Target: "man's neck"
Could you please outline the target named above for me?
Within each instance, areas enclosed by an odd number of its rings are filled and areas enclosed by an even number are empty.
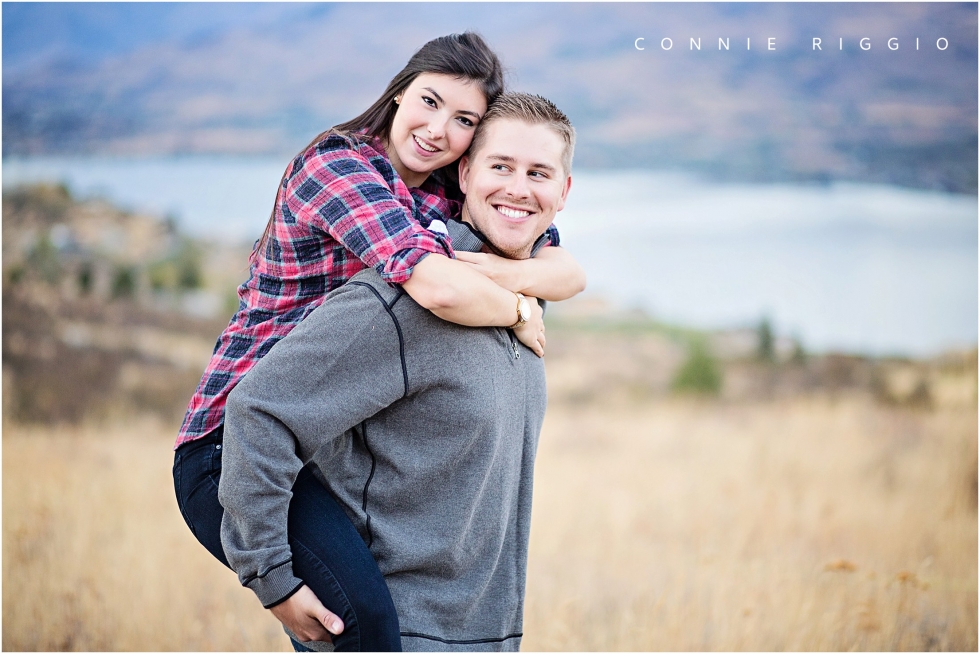
[[[543,234],[539,236],[532,245],[529,252],[524,257],[515,257],[498,250],[492,243],[487,235],[480,231],[475,225],[471,219],[464,202],[458,222],[466,224],[470,229],[473,235],[482,242],[482,246],[479,250],[468,248],[463,249],[474,252],[479,251],[494,254],[512,260],[518,260],[532,257],[540,248]]]
[[[479,251],[485,253],[496,254],[500,256],[504,256],[500,252],[495,249],[490,243],[488,238],[474,225],[464,203],[459,221],[469,226],[472,231],[482,242],[482,246]]]
[[[454,219],[447,221],[447,227],[454,249],[461,251],[474,252],[478,252],[493,251],[487,249],[486,242],[486,237],[473,227],[471,223],[465,223],[461,220]]]

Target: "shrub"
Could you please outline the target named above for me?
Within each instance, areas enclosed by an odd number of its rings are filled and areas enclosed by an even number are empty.
[[[687,360],[676,373],[672,383],[672,389],[676,392],[687,392],[708,395],[716,395],[720,392],[722,384],[722,375],[719,365],[711,354],[707,345],[702,339],[693,339],[689,344]]]
[[[136,271],[130,267],[122,266],[116,269],[113,281],[112,290],[112,298],[129,298],[135,296],[136,284]]]

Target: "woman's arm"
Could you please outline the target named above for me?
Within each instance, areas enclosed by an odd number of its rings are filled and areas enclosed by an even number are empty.
[[[467,326],[491,326],[508,327],[518,322],[516,293],[502,287],[467,264],[441,255],[427,256],[416,264],[410,278],[401,285],[411,297],[422,306],[444,320]],[[532,319],[523,326],[513,330],[518,339],[539,356],[544,354],[544,326],[539,312],[532,311]],[[532,306],[537,306],[534,297],[529,297]]]
[[[566,250],[560,247],[543,247],[533,258],[522,260],[511,260],[496,255],[483,253],[456,252],[457,258],[475,270],[504,288],[550,301],[560,301],[570,298],[584,290],[586,285],[585,271]]]
[[[309,224],[314,229],[323,231],[356,256],[366,265],[375,268],[386,282],[401,285],[414,299],[443,319],[468,326],[509,326],[517,322],[516,297],[464,263],[449,258],[453,253],[448,242],[423,227],[408,207],[413,206],[430,215],[446,215],[446,200],[431,196],[431,207],[400,184],[393,189],[360,149],[351,147],[345,139],[332,135],[286,181],[281,199],[283,220]],[[514,332],[520,340],[539,355],[543,355],[543,323],[523,327]],[[289,243],[296,261],[321,255],[320,245],[298,237],[295,243]],[[447,255],[433,257],[427,254]]]

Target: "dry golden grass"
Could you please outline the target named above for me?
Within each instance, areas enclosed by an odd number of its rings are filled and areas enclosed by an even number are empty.
[[[278,623],[238,581],[234,574],[211,557],[195,540],[181,518],[174,496],[171,469],[175,427],[152,422],[137,422],[101,430],[93,427],[59,430],[4,427],[3,441],[3,650],[292,650]]]
[[[976,407],[922,412],[879,406],[859,395],[833,400],[813,398],[741,405],[665,399],[639,403],[626,400],[576,406],[559,402],[549,409],[538,459],[523,648],[527,650],[777,650],[922,649],[977,650]],[[172,425],[134,422],[110,428],[43,429],[6,426],[3,436],[3,649],[8,650],[289,650],[276,621],[235,578],[196,543],[179,515],[172,491]]]
[[[977,419],[975,407],[926,414],[881,407],[857,394],[839,400],[812,398],[744,405],[668,400],[642,405],[620,402],[618,407],[549,409],[537,466],[523,647],[539,650],[977,650],[977,520],[976,507]]]

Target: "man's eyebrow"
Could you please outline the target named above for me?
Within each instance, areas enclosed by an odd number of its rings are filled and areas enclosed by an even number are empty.
[[[489,154],[486,158],[490,160],[501,161],[507,163],[512,163],[517,162],[515,158],[507,155],[497,154]],[[557,168],[547,163],[532,163],[529,168],[536,169],[542,169],[551,172],[555,172]]]
[[[422,89],[430,92],[437,99],[439,103],[444,104],[446,103],[437,91],[430,87],[425,87]],[[465,110],[461,110],[457,113],[473,116],[478,120],[482,120],[482,116],[476,112],[469,111]]]

